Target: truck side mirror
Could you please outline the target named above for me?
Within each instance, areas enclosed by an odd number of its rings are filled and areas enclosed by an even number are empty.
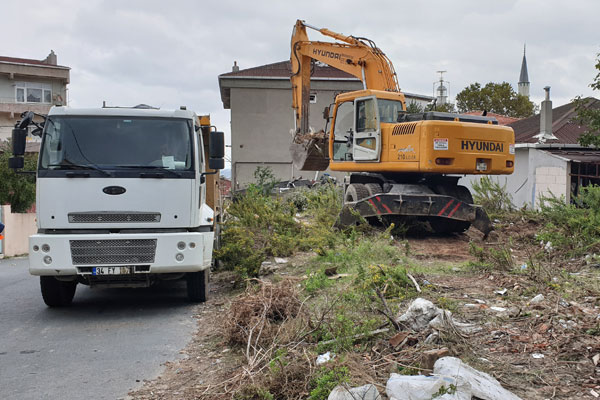
[[[14,156],[24,156],[25,152],[27,132],[27,128],[14,128],[12,131],[12,152]]]
[[[209,144],[209,168],[217,170],[224,168],[224,162],[225,144],[224,133],[217,131],[213,131],[210,133]]]
[[[328,120],[329,120],[330,114],[330,107],[328,106],[326,106],[323,111],[323,119]]]

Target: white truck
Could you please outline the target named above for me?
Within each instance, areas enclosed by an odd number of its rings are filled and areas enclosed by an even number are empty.
[[[52,108],[42,124],[33,122],[34,114],[26,111],[12,133],[13,156],[9,161],[10,167],[16,170],[22,168],[28,125],[33,124],[38,127],[31,132],[42,137],[37,172],[37,192],[36,196],[38,233],[29,238],[29,254],[30,274],[40,276],[42,298],[50,308],[71,305],[78,283],[94,286],[127,287],[147,287],[161,280],[186,279],[188,300],[196,302],[206,302],[214,238],[216,196],[218,191],[215,175],[224,165],[224,135],[211,127],[209,116],[199,116],[183,107],[170,111],[143,106],[124,108],[75,109],[57,106]]]

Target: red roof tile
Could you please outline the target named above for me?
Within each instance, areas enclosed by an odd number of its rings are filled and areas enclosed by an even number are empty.
[[[493,117],[497,120],[499,125],[506,125],[510,124],[519,120],[521,118],[517,118],[503,115],[489,112],[485,115],[488,117]],[[476,111],[471,111],[463,113],[463,114],[468,115],[472,115],[481,116],[483,113],[483,111],[475,110]]]
[[[576,120],[577,114],[575,110],[575,104],[572,102],[556,108],[552,110],[552,132],[559,140],[549,140],[545,143],[573,144],[577,144],[579,137],[588,127],[579,125]],[[539,141],[534,136],[540,133],[540,114],[519,120],[508,125],[514,129],[516,143],[536,143]],[[600,108],[600,100],[591,97],[587,99],[586,107],[591,108]]]

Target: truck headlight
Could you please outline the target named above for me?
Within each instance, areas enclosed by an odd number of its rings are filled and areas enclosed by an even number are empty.
[[[184,250],[186,246],[185,242],[181,241],[177,243],[177,248],[180,250]]]
[[[48,253],[50,250],[50,246],[47,244],[43,244],[41,248],[43,252]]]
[[[181,253],[177,253],[175,257],[177,261],[181,262],[182,261],[184,260],[184,255]]]
[[[52,262],[52,258],[49,256],[44,256],[43,261],[46,264],[51,264]]]

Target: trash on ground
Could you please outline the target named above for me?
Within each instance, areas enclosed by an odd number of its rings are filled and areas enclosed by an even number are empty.
[[[329,361],[333,358],[333,354],[332,356],[331,352],[327,352],[323,354],[322,354],[317,357],[316,364],[319,365],[323,364]]]
[[[436,362],[433,370],[434,374],[446,376],[459,377],[463,379],[471,386],[471,393],[473,397],[489,400],[520,400],[520,398],[502,387],[496,379],[486,373],[477,370],[462,362],[459,358],[451,357],[443,357]]]

